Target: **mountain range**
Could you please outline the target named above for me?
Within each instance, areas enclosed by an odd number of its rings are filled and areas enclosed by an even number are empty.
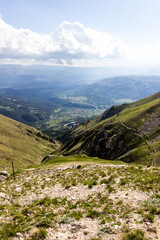
[[[72,68],[58,67],[22,66],[0,65],[0,113],[15,120],[19,121],[34,127],[59,140],[63,134],[63,132],[79,124],[97,116],[113,105],[117,105],[125,103],[131,103],[155,93],[160,90],[160,76],[144,76],[140,75],[134,76],[130,75],[115,77],[117,76],[109,77],[110,74],[107,75],[107,69],[99,68],[84,69]]]

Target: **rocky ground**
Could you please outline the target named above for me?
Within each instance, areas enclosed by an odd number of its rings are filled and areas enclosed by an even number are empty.
[[[90,240],[129,240],[160,239],[160,168],[137,167],[128,165],[97,165],[84,164],[69,164],[64,166],[32,169],[24,170],[16,174],[16,179],[6,176],[1,178],[0,191],[0,239],[5,240],[10,239],[15,240],[32,239],[61,240],[65,239]]]

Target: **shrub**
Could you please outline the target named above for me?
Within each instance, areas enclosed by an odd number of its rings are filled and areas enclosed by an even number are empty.
[[[144,214],[144,219],[148,220],[153,223],[154,221],[154,215],[150,214],[146,214],[145,216]]]
[[[4,224],[0,230],[0,239],[5,240],[11,237],[17,236],[16,235],[17,232],[21,232],[21,230],[19,224],[18,225],[14,223],[7,223],[5,224]]]
[[[120,181],[120,185],[123,186],[128,182],[123,178],[121,178]]]
[[[141,229],[137,229],[131,230],[127,228],[126,227],[124,235],[122,236],[122,240],[148,240],[145,238],[145,234]]]
[[[41,240],[46,238],[47,234],[47,233],[46,229],[42,228],[39,228],[39,232],[36,232],[34,236],[32,236],[31,240]]]
[[[76,220],[80,220],[83,216],[84,215],[80,212],[78,211],[74,211],[72,212],[68,215],[70,218],[74,218]]]
[[[101,213],[95,210],[89,210],[87,214],[87,217],[94,219],[94,218],[98,218],[101,214]]]

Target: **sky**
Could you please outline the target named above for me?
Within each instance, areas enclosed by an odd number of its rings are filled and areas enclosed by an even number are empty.
[[[160,0],[67,0],[0,0],[0,63],[36,64],[73,66],[88,67],[95,66],[118,67],[142,66],[151,67],[159,66],[160,62]]]

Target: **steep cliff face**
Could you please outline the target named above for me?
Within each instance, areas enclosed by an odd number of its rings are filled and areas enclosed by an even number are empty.
[[[83,131],[79,129],[75,130],[68,135],[67,140],[62,147],[60,151],[64,155],[84,153],[91,156],[96,156],[100,158],[116,160],[116,159],[120,159],[128,162],[139,161],[147,163],[151,162],[153,158],[153,154],[156,159],[156,163],[160,164],[159,156],[160,154],[159,150],[160,150],[159,144],[160,142],[160,93],[156,94],[131,104],[125,104],[118,106],[114,106],[112,107],[90,124],[88,129]]]

